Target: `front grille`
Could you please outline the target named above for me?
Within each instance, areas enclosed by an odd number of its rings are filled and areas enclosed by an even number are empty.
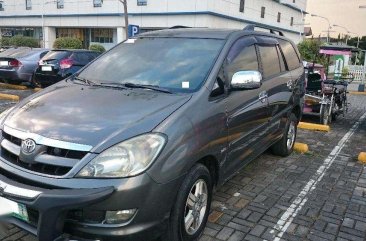
[[[68,173],[72,168],[72,164],[67,166],[63,166],[59,164],[56,164],[57,158],[66,158],[66,160],[70,160],[70,163],[74,163],[82,159],[89,152],[71,150],[53,147],[51,146],[45,146],[43,153],[39,153],[32,162],[32,163],[26,162],[22,160],[21,155],[19,156],[12,151],[7,149],[3,146],[1,149],[0,154],[4,159],[13,164],[28,170],[39,173],[49,175],[58,176],[62,176]],[[17,146],[17,148],[21,149],[22,140],[3,131],[2,134],[2,138]],[[46,164],[43,160],[41,164],[41,162],[37,162],[37,156],[41,155],[46,155],[52,158],[48,160]],[[54,162],[52,162],[53,158],[54,158]]]
[[[1,151],[1,156],[11,163],[21,167],[28,170],[44,174],[51,175],[61,176],[66,174],[72,169],[69,167],[61,167],[53,165],[43,164],[41,163],[31,164],[21,161],[18,156],[2,148]]]
[[[37,227],[38,226],[39,218],[39,212],[35,210],[28,207],[27,206],[27,211],[29,220],[29,224],[34,227]]]

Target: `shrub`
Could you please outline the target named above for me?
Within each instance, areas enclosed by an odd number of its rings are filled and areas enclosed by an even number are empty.
[[[4,37],[0,39],[0,46],[10,46],[10,38],[6,37]]]
[[[8,42],[9,46],[20,47],[29,47],[34,48],[39,47],[39,43],[37,39],[30,37],[22,36],[18,35],[18,36],[11,37]]]
[[[92,44],[91,46],[90,44],[89,50],[98,52],[102,53],[106,51],[106,49],[104,48],[105,47],[99,44]]]
[[[80,39],[74,38],[66,37],[64,38],[60,38],[56,39],[53,45],[53,48],[58,49],[82,49],[82,42]]]

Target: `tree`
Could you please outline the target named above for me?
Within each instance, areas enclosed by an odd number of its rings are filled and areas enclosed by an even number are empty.
[[[306,39],[302,41],[302,42],[298,44],[298,48],[300,53],[305,61],[309,62],[313,62],[324,65],[325,67],[327,64],[327,60],[325,56],[319,53],[320,52],[321,42],[317,40],[313,39]]]
[[[125,26],[126,40],[128,37],[128,28],[129,22],[128,17],[128,13],[127,0],[118,0],[123,4],[124,8],[124,12]]]

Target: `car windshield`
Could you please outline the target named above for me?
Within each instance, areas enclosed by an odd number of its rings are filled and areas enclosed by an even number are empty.
[[[53,59],[59,60],[66,57],[70,55],[70,52],[68,51],[51,51],[49,52],[41,59],[46,60],[55,60]]]
[[[151,85],[166,89],[175,92],[194,92],[202,86],[224,43],[224,40],[208,39],[166,38],[152,38],[148,38],[130,39],[119,45],[86,67],[79,75],[80,78],[86,79],[98,84],[123,84],[130,83],[140,85]]]
[[[25,57],[33,53],[32,49],[30,48],[12,48],[5,51],[0,54],[0,57],[7,57],[18,58]]]

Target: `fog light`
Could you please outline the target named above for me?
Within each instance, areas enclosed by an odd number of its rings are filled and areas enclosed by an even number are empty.
[[[138,209],[128,209],[130,210],[112,211],[108,211],[106,212],[106,216],[105,223],[108,224],[118,224],[123,223],[129,220],[133,217],[137,210]]]

